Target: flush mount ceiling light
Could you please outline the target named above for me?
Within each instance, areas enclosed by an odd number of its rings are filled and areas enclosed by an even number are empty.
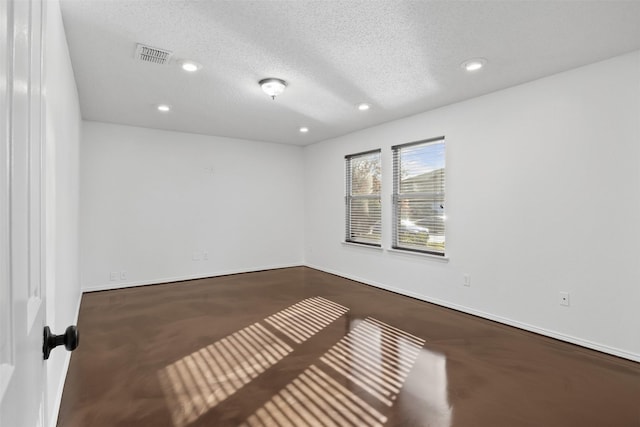
[[[287,84],[284,80],[276,78],[265,78],[267,79],[260,80],[259,84],[264,92],[273,99],[283,93],[284,90]]]
[[[488,61],[484,58],[472,58],[462,63],[461,66],[465,70],[470,72],[477,71],[484,67],[484,66],[487,62]]]
[[[309,128],[307,127],[300,127],[299,130],[301,133],[307,133],[309,130]]]
[[[370,105],[366,103],[361,103],[356,107],[361,111],[366,111],[370,109]]]
[[[189,72],[193,72],[197,71],[202,68],[202,65],[194,61],[188,60],[182,60],[181,62],[180,60],[180,65],[183,70]]]
[[[169,105],[165,104],[160,104],[157,106],[157,110],[161,112],[168,112],[172,109],[171,108]]]

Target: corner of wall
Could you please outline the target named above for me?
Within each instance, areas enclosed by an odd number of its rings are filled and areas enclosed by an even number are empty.
[[[44,1],[46,12],[44,31],[45,49],[43,82],[45,99],[46,145],[45,171],[46,175],[45,203],[46,209],[46,269],[47,323],[56,330],[77,322],[81,298],[79,274],[79,170],[81,130],[81,116],[78,92],[65,33],[59,0]],[[53,353],[47,364],[45,425],[55,426],[70,356],[68,352]]]

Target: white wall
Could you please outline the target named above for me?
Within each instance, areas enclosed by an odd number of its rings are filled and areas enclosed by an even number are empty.
[[[640,361],[640,103],[640,51],[629,54],[522,85],[307,147],[305,153],[305,255],[307,265],[388,289]],[[390,247],[391,193],[391,145],[439,136],[447,137],[447,249],[449,261],[340,244],[344,239],[344,155],[372,149],[383,148],[383,247]],[[571,307],[559,306],[559,291],[570,291]],[[462,273],[471,274],[471,287],[462,287]]]
[[[81,281],[85,290],[102,289],[296,265],[303,263],[303,155],[300,147],[83,121],[83,138],[81,172]],[[202,259],[208,252],[208,259],[192,260],[195,251]],[[116,280],[110,280],[110,272],[118,272]],[[121,278],[119,274],[124,271],[127,277]]]
[[[640,360],[640,324],[637,313],[640,300],[640,163],[640,51],[304,148],[84,121],[81,169],[81,281],[86,291],[303,264],[402,293],[635,360]],[[421,256],[344,245],[344,155],[376,148],[383,148],[383,202],[391,199],[391,145],[442,135],[447,140],[447,262]],[[391,206],[387,201],[383,209],[384,248],[390,247]],[[571,292],[571,307],[559,306],[559,291]],[[193,253],[207,251],[208,260],[192,261]],[[471,287],[462,286],[462,274],[471,274]]]
[[[79,230],[78,226],[79,186],[80,111],[77,91],[67,45],[58,0],[46,1],[44,88],[46,107],[46,262],[47,323],[55,333],[62,333],[67,326],[76,323],[81,294],[79,278],[78,259]],[[59,350],[52,352],[46,363],[47,371],[47,409],[45,414],[47,425],[55,425],[59,403],[71,353]]]

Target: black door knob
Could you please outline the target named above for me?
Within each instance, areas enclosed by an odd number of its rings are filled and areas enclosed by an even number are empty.
[[[79,333],[76,326],[73,325],[66,328],[64,335],[57,335],[53,334],[48,326],[44,328],[43,351],[43,356],[45,360],[49,358],[50,353],[52,349],[63,344],[68,351],[73,351],[79,346]]]

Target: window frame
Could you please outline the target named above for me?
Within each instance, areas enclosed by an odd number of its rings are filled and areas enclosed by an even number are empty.
[[[444,218],[443,221],[443,236],[445,236],[445,242],[442,251],[426,249],[419,249],[412,247],[402,246],[399,241],[399,225],[401,221],[400,214],[400,201],[406,199],[416,199],[431,200],[437,197],[441,197],[443,201],[442,205],[443,215],[446,219],[445,209],[446,205],[446,147],[445,136],[439,136],[437,137],[395,145],[391,147],[393,159],[393,179],[392,202],[392,238],[391,247],[393,250],[410,252],[435,256],[446,259],[446,228]],[[445,151],[443,159],[444,163],[443,170],[443,192],[413,192],[401,193],[401,150],[407,148],[423,145],[427,146],[436,143],[443,143]]]
[[[374,149],[347,155],[345,155],[345,184],[346,188],[345,195],[345,233],[344,238],[345,243],[361,245],[380,248],[382,247],[382,206],[381,187],[377,193],[373,194],[366,194],[352,195],[352,182],[351,161],[356,158],[374,154],[378,154],[378,166],[382,169],[382,149]],[[377,200],[380,205],[380,220],[379,218],[381,232],[377,242],[371,242],[354,240],[352,226],[352,203],[356,200]],[[382,173],[380,173],[380,183],[382,183]]]

